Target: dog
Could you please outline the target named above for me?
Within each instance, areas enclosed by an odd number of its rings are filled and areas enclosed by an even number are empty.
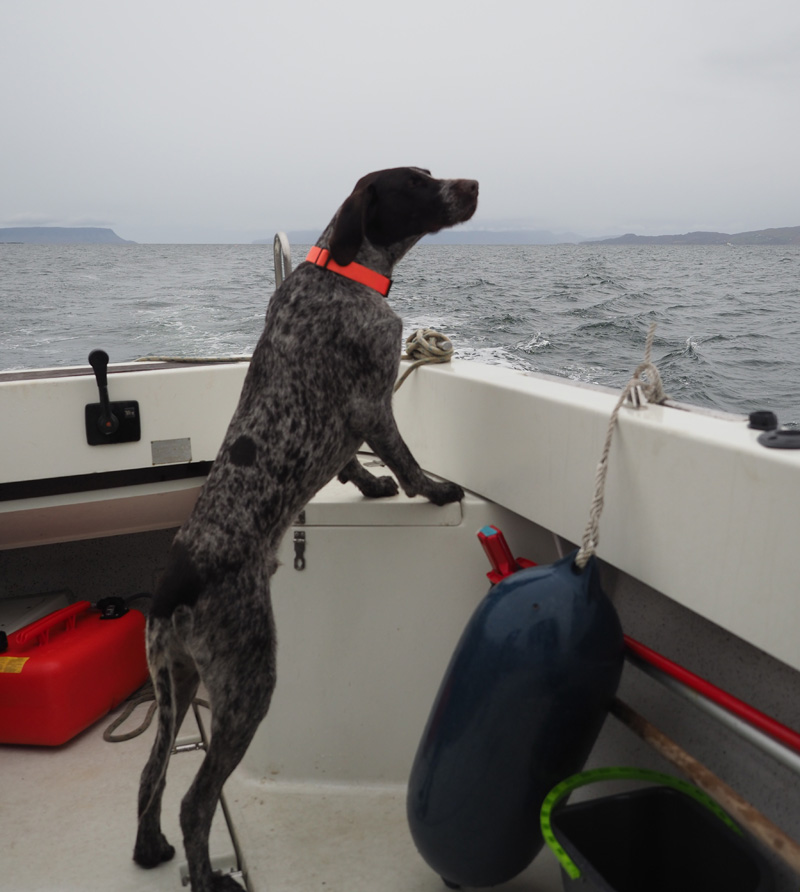
[[[392,476],[376,477],[362,467],[355,454],[364,440],[392,471],[408,497],[420,494],[438,506],[464,498],[457,484],[433,481],[423,473],[396,428],[390,401],[399,366],[402,322],[385,301],[394,266],[422,236],[470,219],[477,207],[478,183],[472,179],[438,180],[422,168],[381,169],[360,179],[304,261],[286,279],[269,301],[264,329],[253,354],[237,408],[193,512],[175,536],[153,600],[146,631],[148,661],[159,709],[157,734],[140,782],[135,862],[148,869],[172,858],[175,851],[161,832],[160,815],[167,765],[177,732],[201,682],[205,685],[211,709],[211,739],[202,764],[180,807],[180,821],[193,892],[242,892],[234,878],[213,874],[208,853],[209,830],[224,783],[241,760],[270,703],[276,677],[275,630],[270,598],[270,579],[277,567],[277,548],[290,524],[312,496],[335,476],[355,484],[366,497],[384,497],[399,493]]]

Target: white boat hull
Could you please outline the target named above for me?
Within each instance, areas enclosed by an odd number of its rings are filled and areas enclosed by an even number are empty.
[[[283,543],[273,593],[279,636],[279,680],[272,708],[225,795],[239,852],[219,819],[216,854],[245,868],[250,890],[373,889],[439,891],[442,883],[416,855],[405,824],[404,785],[433,698],[461,629],[488,588],[486,562],[474,533],[489,522],[503,529],[515,554],[548,563],[579,540],[586,524],[597,462],[616,394],[513,371],[459,362],[416,371],[395,396],[400,429],[423,467],[462,484],[470,491],[463,505],[436,508],[420,499],[363,500],[355,489],[334,483],[317,495]],[[744,422],[668,408],[623,410],[613,448],[599,536],[603,578],[628,633],[793,727],[800,727],[800,623],[792,562],[794,501],[800,488],[800,455],[763,449]],[[188,476],[189,466],[213,460],[237,398],[246,364],[110,374],[111,399],[137,399],[142,411],[142,441],[133,445],[88,447],[83,429],[83,405],[97,399],[91,376],[0,382],[0,412],[5,420],[0,459],[0,559],[4,568],[3,597],[67,589],[75,599],[152,590],[173,533],[191,509],[203,477]],[[58,750],[1,747],[5,807],[20,831],[4,859],[4,875],[16,890],[179,889],[181,860],[144,874],[130,862],[137,782],[153,730],[129,743],[106,745],[97,726]],[[796,838],[800,837],[797,776],[627,665],[620,693]],[[627,764],[672,770],[614,719],[607,721],[589,765]],[[560,889],[558,866],[544,851],[525,875],[504,888]],[[169,785],[173,843],[177,803],[201,755],[175,755]],[[190,440],[191,460],[153,466],[153,441]],[[66,478],[81,486],[95,473],[133,475],[128,485],[54,493]],[[790,872],[776,863],[778,892],[797,888]],[[305,569],[295,570],[294,532],[303,532]],[[137,472],[159,473],[168,466],[177,479],[140,481]],[[114,794],[109,801],[95,794],[100,786]],[[86,840],[95,862],[87,865]]]

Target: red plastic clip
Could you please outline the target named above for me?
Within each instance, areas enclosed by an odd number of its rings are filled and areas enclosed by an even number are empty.
[[[477,535],[493,569],[486,574],[491,583],[495,584],[510,575],[522,569],[536,566],[535,562],[519,557],[514,559],[502,531],[492,525],[488,525],[479,530]]]

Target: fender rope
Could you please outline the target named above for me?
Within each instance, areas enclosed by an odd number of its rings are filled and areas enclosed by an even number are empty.
[[[604,493],[610,449],[614,430],[621,407],[628,399],[632,408],[643,408],[648,403],[662,403],[666,398],[658,370],[651,360],[651,354],[656,324],[652,322],[646,340],[644,360],[635,370],[632,377],[623,390],[611,414],[602,454],[596,470],[594,495],[591,504],[589,521],[585,530],[581,546],[575,558],[575,565],[582,570],[596,550],[599,538],[599,521],[604,505]]]

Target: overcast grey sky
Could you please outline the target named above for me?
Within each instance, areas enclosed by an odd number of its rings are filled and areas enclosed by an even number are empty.
[[[479,178],[482,199],[472,225],[483,229],[512,224],[591,235],[682,232],[697,229],[730,231],[800,224],[800,0],[495,0],[488,4],[459,0],[340,0],[336,2],[259,0],[1,0],[0,16],[0,225],[111,225],[120,236],[142,242],[246,242],[280,230],[322,227],[361,175],[373,169],[408,164],[429,167],[436,176]]]

